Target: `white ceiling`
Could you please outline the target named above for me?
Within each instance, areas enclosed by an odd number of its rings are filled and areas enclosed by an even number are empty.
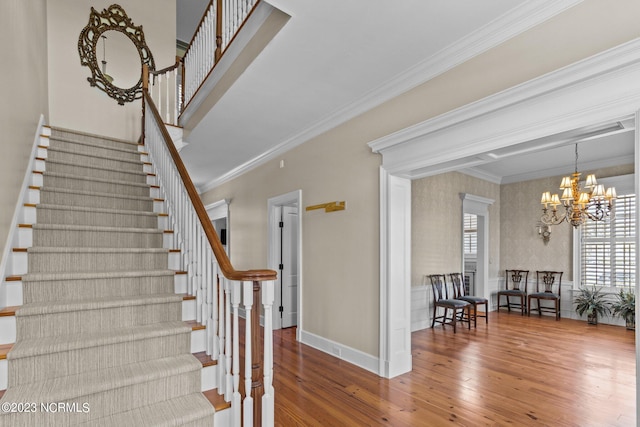
[[[443,54],[448,48],[490,27],[491,22],[523,6],[540,3],[544,0],[458,0],[454,2],[437,0],[407,0],[390,2],[386,0],[268,0],[270,4],[291,15],[291,19],[187,138],[188,144],[181,153],[195,184],[201,188],[282,144],[314,136],[314,132],[344,111],[377,93],[407,71]],[[514,157],[476,166],[471,172],[498,180],[513,182],[519,174],[540,173],[540,168],[531,165],[544,164],[544,169],[573,168],[573,146],[567,146],[552,154],[532,153],[520,160]],[[203,0],[177,0],[178,24],[178,39],[188,41],[207,1]],[[602,150],[614,142],[583,143],[580,163],[603,157]],[[618,149],[605,151],[620,157],[633,153],[633,140],[620,136],[615,138]]]

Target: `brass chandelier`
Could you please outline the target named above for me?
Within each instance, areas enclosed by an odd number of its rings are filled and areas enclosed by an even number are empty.
[[[584,184],[585,192],[581,190],[579,180],[581,174],[578,170],[578,145],[575,144],[575,171],[571,177],[567,176],[563,177],[560,187],[563,192],[561,197],[556,194],[551,195],[549,191],[543,192],[541,201],[543,213],[541,217],[541,223],[548,225],[558,225],[564,221],[568,222],[576,228],[588,220],[603,221],[610,216],[617,195],[614,186],[605,190],[603,184],[598,184],[594,174],[589,174]],[[565,209],[564,213],[558,213],[558,205],[563,205]]]

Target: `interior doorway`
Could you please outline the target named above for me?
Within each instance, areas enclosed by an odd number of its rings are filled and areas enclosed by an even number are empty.
[[[276,270],[278,274],[278,278],[275,284],[275,294],[273,316],[273,328],[278,329],[298,326],[298,336],[300,331],[301,308],[301,222],[299,212],[299,208],[301,204],[301,191],[299,190],[272,198],[268,200],[268,238],[269,242],[268,259],[269,268]]]

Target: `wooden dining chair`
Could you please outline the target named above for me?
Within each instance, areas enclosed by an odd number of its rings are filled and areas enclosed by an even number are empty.
[[[521,315],[524,315],[527,310],[527,290],[529,270],[506,270],[505,285],[505,289],[498,292],[498,309],[501,307],[506,307],[510,313],[512,307],[516,309],[519,308],[521,311]],[[500,304],[500,300],[503,295],[506,299],[506,304]],[[512,302],[509,298],[517,298],[520,302]]]
[[[528,295],[528,311],[530,316],[532,311],[537,311],[540,317],[544,311],[545,312],[553,313],[558,321],[561,316],[560,310],[561,294],[561,283],[563,272],[553,271],[536,271],[536,292]],[[554,307],[542,306],[540,303],[545,300],[554,302]],[[537,301],[537,307],[533,309],[531,302],[532,298]]]
[[[465,301],[471,304],[473,308],[473,315],[474,327],[477,327],[477,317],[485,317],[485,323],[488,324],[488,299],[471,295],[467,295],[465,284],[463,280],[463,275],[460,273],[450,273],[449,276],[453,287],[454,299]],[[478,315],[478,305],[484,305],[484,315]]]
[[[471,306],[469,302],[452,298],[449,298],[449,292],[444,274],[435,274],[427,276],[430,280],[433,292],[434,299],[433,304],[432,329],[437,321],[443,325],[448,324],[452,324],[454,333],[456,333],[456,325],[458,321],[467,322],[469,330],[471,323],[471,314],[470,310]],[[437,312],[439,307],[444,309],[444,313],[438,317]],[[450,309],[453,312],[450,319],[447,315]]]

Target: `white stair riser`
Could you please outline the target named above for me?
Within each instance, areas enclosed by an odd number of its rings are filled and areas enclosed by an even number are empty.
[[[173,233],[163,233],[163,248],[171,249],[175,247],[173,243]]]
[[[40,202],[40,191],[35,189],[29,189],[26,195],[26,199],[25,203],[34,204],[39,204]]]
[[[8,272],[7,276],[20,276],[26,274],[28,271],[28,254],[25,252],[12,252],[9,257],[7,269]]]
[[[233,425],[232,420],[232,411],[230,407],[226,409],[220,411],[216,411],[214,415],[214,422],[213,424],[217,426],[229,426]]]
[[[34,170],[37,171],[44,172],[46,169],[46,162],[42,160],[35,160],[34,166]]]
[[[170,252],[169,255],[168,269],[173,270],[180,270],[180,262],[181,254],[178,252]]]
[[[162,200],[154,200],[153,203],[153,212],[156,213],[163,213],[165,212],[164,203]],[[164,229],[167,227],[163,226],[159,227]],[[165,218],[165,224],[166,222],[166,217],[162,217]]]
[[[15,316],[4,316],[0,318],[0,344],[8,344],[15,343],[16,339],[16,320]]]
[[[200,329],[192,331],[191,338],[191,353],[196,353],[206,351],[206,339],[207,335],[206,333],[206,329]]]
[[[37,217],[36,208],[34,207],[23,207],[22,211],[22,215],[21,222],[27,224],[32,224],[36,223]]]
[[[175,279],[175,293],[182,294],[186,294],[187,292],[187,275],[185,274],[176,274]]]
[[[32,228],[27,228],[19,227],[17,233],[17,241],[14,240],[14,247],[24,248],[28,248],[33,246],[33,232]]]
[[[218,388],[217,380],[218,374],[217,369],[219,365],[213,365],[211,366],[203,367],[201,372],[201,391],[213,390]]]
[[[7,360],[0,360],[0,390],[6,390],[8,385],[8,364]]]
[[[21,281],[9,281],[5,282],[6,296],[7,306],[18,306],[23,305],[23,289]]]
[[[45,160],[48,156],[48,150],[45,148],[38,147],[36,153],[36,157],[39,158],[45,158]]]
[[[32,173],[31,178],[31,185],[40,187],[43,186],[43,181],[44,175],[41,173]]]
[[[183,300],[182,305],[182,319],[183,321],[194,320],[196,319],[196,302],[195,298],[190,300]]]

